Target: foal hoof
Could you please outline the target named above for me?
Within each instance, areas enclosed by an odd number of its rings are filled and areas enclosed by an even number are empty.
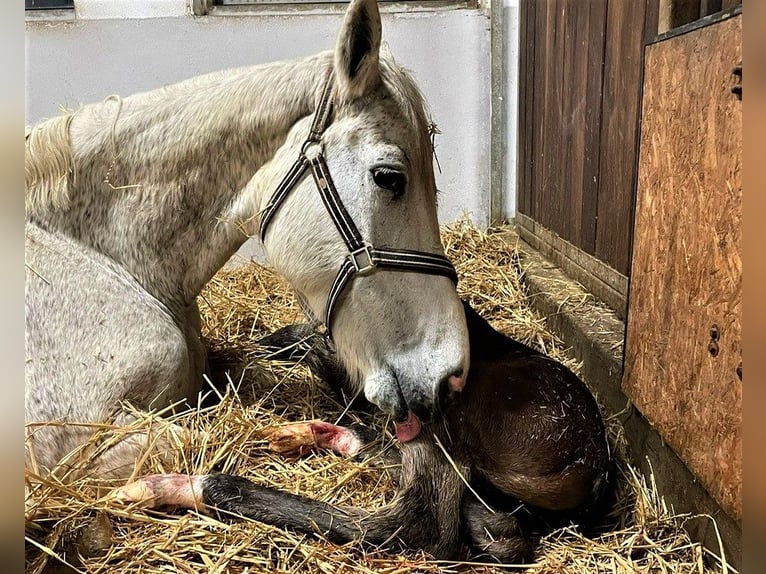
[[[282,456],[293,456],[300,457],[310,452],[318,446],[315,436],[311,429],[311,423],[297,423],[264,431],[266,436],[269,441],[269,449],[273,452]]]
[[[156,497],[151,485],[150,477],[136,481],[114,489],[106,496],[107,500],[127,505],[130,504],[140,503],[144,508],[156,508]]]
[[[80,555],[86,558],[98,557],[103,555],[112,547],[115,533],[109,517],[104,512],[99,512],[92,518],[86,522],[78,533],[75,541],[75,545]]]
[[[265,433],[269,441],[269,447],[271,451],[284,456],[303,456],[315,449],[327,449],[343,456],[353,456],[361,450],[363,443],[353,430],[322,421],[313,421],[304,423],[297,423],[276,428]]]
[[[171,507],[204,510],[204,504],[202,498],[204,476],[200,476],[176,474],[167,474],[163,475],[151,475],[113,490],[107,495],[107,499],[122,504],[139,504],[144,508],[150,509]]]

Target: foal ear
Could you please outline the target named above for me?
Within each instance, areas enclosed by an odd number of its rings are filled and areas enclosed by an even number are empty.
[[[346,12],[336,44],[334,66],[340,98],[350,100],[361,96],[373,89],[380,82],[379,55],[381,40],[381,27],[380,16],[376,0],[352,0]]]

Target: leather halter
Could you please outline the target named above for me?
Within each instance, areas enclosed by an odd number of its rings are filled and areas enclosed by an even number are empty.
[[[391,249],[375,247],[364,240],[343,204],[332,179],[323,154],[322,135],[330,122],[332,111],[333,74],[330,73],[322,93],[319,104],[315,112],[309,134],[302,147],[298,158],[281,181],[264,210],[260,213],[260,239],[264,241],[270,222],[291,191],[304,175],[307,169],[311,169],[314,181],[326,208],[349,251],[338,272],[329,293],[324,322],[326,336],[331,340],[331,323],[338,300],[352,279],[357,275],[372,273],[378,268],[422,273],[447,277],[457,284],[457,274],[450,261],[441,255],[405,249]]]

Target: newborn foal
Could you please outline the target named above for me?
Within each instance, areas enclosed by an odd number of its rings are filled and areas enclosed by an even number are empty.
[[[401,445],[401,472],[398,494],[389,505],[373,512],[347,507],[339,507],[257,485],[241,477],[221,474],[196,476],[154,475],[117,490],[114,495],[122,501],[146,501],[153,506],[195,507],[206,512],[236,515],[308,533],[319,532],[335,543],[357,540],[392,551],[422,549],[441,559],[456,559],[462,541],[469,545],[475,557],[488,557],[505,563],[529,560],[533,551],[531,538],[569,522],[589,523],[609,506],[612,480],[612,463],[604,426],[596,402],[584,383],[562,364],[498,332],[464,302],[470,337],[472,363],[467,385],[444,406],[442,419],[423,426],[420,436]],[[287,350],[276,353],[282,358],[304,357],[311,369],[334,386],[342,388],[347,378],[324,341],[306,325],[295,325],[279,330],[262,341],[265,346]],[[356,430],[315,421],[280,429],[271,441],[278,450],[288,451],[312,444],[355,455],[365,443]]]

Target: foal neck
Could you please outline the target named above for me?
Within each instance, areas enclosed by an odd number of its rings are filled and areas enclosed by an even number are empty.
[[[227,215],[255,172],[275,154],[294,122],[312,113],[333,60],[330,52],[303,60],[217,72],[123,99],[112,98],[38,125],[28,134],[26,149],[27,186],[26,193],[27,219],[49,230],[64,233],[111,257],[135,276],[145,289],[181,317],[203,286],[248,237]]]

